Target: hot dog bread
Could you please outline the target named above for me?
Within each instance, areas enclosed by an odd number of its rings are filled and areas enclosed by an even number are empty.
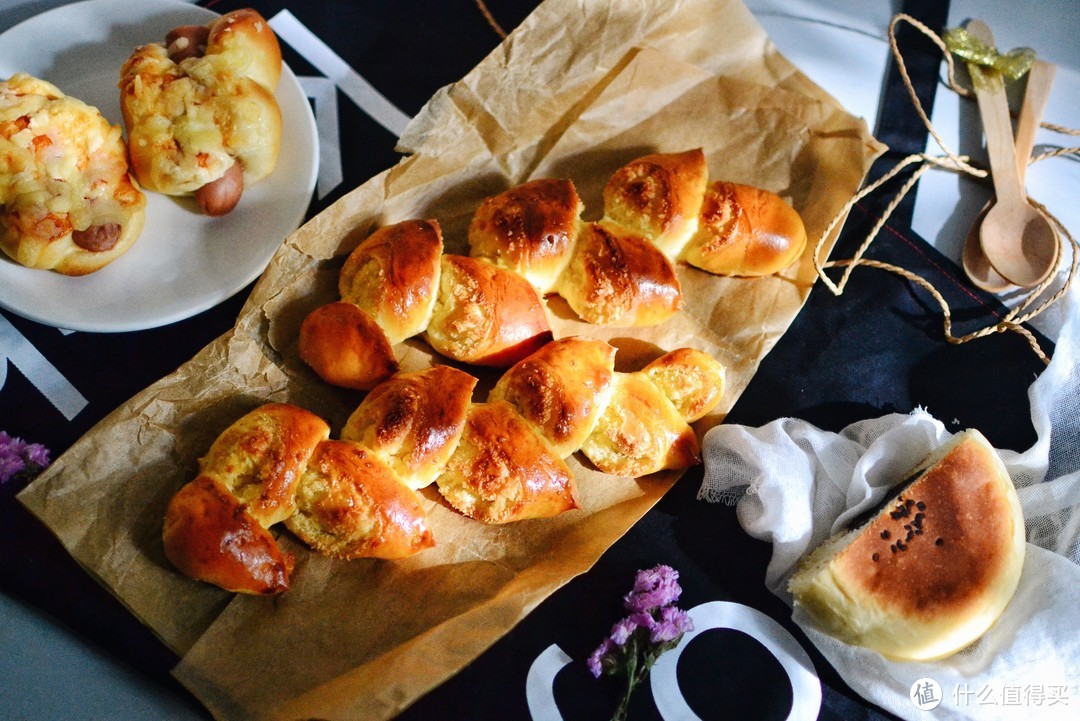
[[[126,252],[139,236],[145,219],[145,197],[130,175],[120,127],[111,125],[97,109],[65,94],[52,84],[20,72],[0,84],[0,247],[10,258],[27,267],[52,270],[65,275],[84,275],[100,269]]]
[[[281,74],[281,53],[275,34],[255,10],[245,9],[229,12],[205,26],[185,26],[172,30],[163,42],[147,44],[137,48],[120,69],[121,108],[129,139],[129,149],[135,174],[144,187],[160,193],[177,196],[193,195],[203,213],[215,216],[229,213],[241,199],[244,187],[269,175],[276,165],[281,141],[281,113],[273,93]]]

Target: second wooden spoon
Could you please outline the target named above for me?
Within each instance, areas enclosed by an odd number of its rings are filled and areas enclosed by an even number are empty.
[[[1027,83],[1016,128],[1015,152],[1020,185],[1024,188],[1027,169],[1057,66],[1045,61],[1036,60],[1028,74]],[[965,272],[973,284],[982,289],[992,292],[1002,292],[1014,287],[1012,283],[1000,275],[990,263],[983,251],[980,238],[981,223],[987,211],[993,203],[992,199],[980,212],[967,237],[963,249],[962,261]],[[993,37],[980,37],[985,43],[993,44]],[[1060,245],[1055,242],[1055,246],[1060,253]]]
[[[1019,177],[1013,134],[1003,80],[998,72],[986,72],[973,65],[974,87],[984,127],[996,200],[983,219],[980,234],[981,244],[986,257],[1001,276],[1019,286],[1028,287],[1038,284],[1054,269],[1058,258],[1056,233],[1048,218],[1029,203]]]

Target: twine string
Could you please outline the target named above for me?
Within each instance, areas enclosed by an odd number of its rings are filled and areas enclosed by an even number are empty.
[[[919,285],[930,294],[942,309],[945,340],[952,344],[960,344],[995,333],[1016,332],[1024,337],[1043,363],[1050,363],[1035,335],[1022,325],[1035,318],[1065,295],[1076,274],[1080,247],[1063,223],[1033,198],[1028,200],[1045,214],[1055,228],[1062,252],[1071,246],[1071,263],[1062,287],[1036,305],[1036,301],[1044,294],[1056,279],[1058,273],[1051,273],[1040,283],[1029,290],[1019,303],[996,323],[961,336],[954,336],[950,305],[930,282],[918,274],[892,264],[866,259],[865,254],[898,205],[926,172],[934,168],[984,179],[989,177],[989,171],[972,165],[969,158],[953,152],[938,134],[917,96],[896,40],[896,28],[902,21],[912,25],[939,47],[948,65],[947,80],[949,88],[968,99],[974,94],[956,81],[955,62],[944,40],[917,19],[902,13],[892,18],[888,30],[890,48],[915,110],[944,155],[936,156],[925,153],[913,154],[901,160],[890,170],[855,194],[828,225],[817,242],[813,260],[818,277],[837,297],[843,293],[854,268],[861,265],[891,272]],[[894,178],[907,167],[919,164],[889,202],[853,256],[849,260],[822,261],[822,248],[856,204]],[[1029,164],[1051,158],[1080,153],[1080,147],[1052,149],[1029,158]],[[1039,126],[1067,135],[1080,135],[1080,131],[1043,121]],[[828,268],[844,268],[838,283],[834,282],[824,271]]]
[[[497,35],[504,40],[507,38],[507,34],[501,26],[496,20],[488,8],[484,0],[473,0],[485,19]]]

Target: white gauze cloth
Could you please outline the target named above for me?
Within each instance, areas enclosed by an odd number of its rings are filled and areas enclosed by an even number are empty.
[[[1028,390],[1032,417],[1038,441],[1026,452],[998,451],[1017,489],[1025,517],[1027,540],[1025,564],[1016,594],[996,624],[976,643],[951,657],[931,663],[893,662],[873,651],[843,643],[821,633],[798,608],[792,617],[850,687],[868,700],[900,717],[916,719],[1080,719],[1080,358],[1080,290],[1075,284],[1066,300],[1067,310],[1052,361]],[[698,497],[707,501],[736,503],[740,525],[752,537],[772,543],[773,551],[766,575],[767,588],[791,606],[787,585],[801,557],[888,496],[889,489],[952,434],[926,410],[918,409],[909,415],[894,414],[853,424],[838,434],[821,430],[804,421],[786,417],[759,428],[725,425],[713,427],[704,438],[704,481]],[[928,677],[940,685],[941,704],[931,712],[917,709],[910,697],[914,683]]]

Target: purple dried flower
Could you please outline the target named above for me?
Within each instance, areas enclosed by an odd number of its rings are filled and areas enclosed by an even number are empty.
[[[25,470],[26,464],[20,457],[7,454],[0,454],[0,483],[7,482]]]
[[[623,646],[637,628],[637,625],[632,622],[629,618],[624,618],[615,624],[612,628],[610,638],[613,643],[618,646]]]
[[[49,453],[47,449],[39,444],[29,444],[19,438],[13,437],[4,431],[0,431],[0,483],[9,481],[19,476],[27,476],[34,475],[49,464]]]
[[[680,596],[682,590],[677,581],[679,573],[667,565],[659,565],[651,569],[639,571],[636,577],[633,589],[624,599],[625,607],[629,610],[640,612],[650,612],[658,608],[675,603]]]
[[[619,646],[623,646],[636,630],[637,631],[640,627],[651,631],[656,622],[651,615],[643,613],[635,613],[618,621],[613,627],[610,634],[610,638],[613,643]]]
[[[599,678],[604,670],[604,659],[616,648],[610,638],[606,638],[589,657],[586,662],[589,670],[595,678]]]
[[[683,634],[693,630],[693,622],[685,611],[673,606],[668,606],[660,609],[660,617],[651,630],[650,641],[655,644],[665,644],[674,642],[681,638]]]
[[[589,670],[597,679],[600,675],[621,673],[627,676],[626,691],[612,721],[625,719],[632,691],[645,680],[652,666],[662,653],[675,647],[685,632],[692,630],[693,626],[688,614],[673,605],[681,594],[677,572],[669,566],[660,565],[637,573],[633,589],[624,599],[625,607],[632,612],[613,626],[609,635],[585,662]]]
[[[0,457],[16,456],[20,456],[24,442],[20,439],[14,438],[4,431],[0,431]]]
[[[40,469],[49,465],[50,461],[50,455],[49,450],[39,443],[28,444],[25,456],[28,462],[36,466]]]

